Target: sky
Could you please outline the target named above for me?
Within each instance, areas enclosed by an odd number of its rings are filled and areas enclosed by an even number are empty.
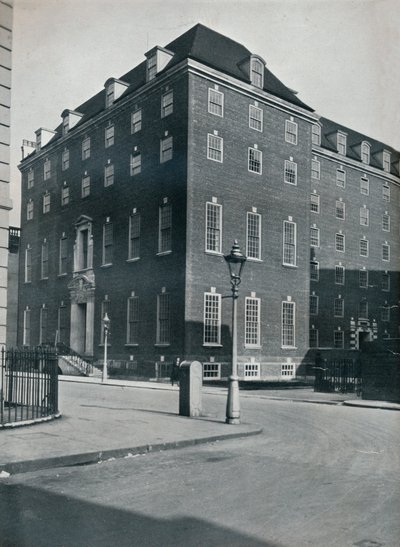
[[[241,43],[265,60],[269,69],[287,86],[297,91],[299,98],[322,115],[400,150],[400,2],[396,0],[96,0],[14,0],[11,142],[11,194],[15,207],[10,216],[10,225],[19,226],[20,176],[17,166],[21,158],[21,139],[35,140],[35,131],[40,127],[53,129],[61,122],[61,114],[64,109],[74,109],[101,89],[109,77],[119,77],[144,60],[144,53],[156,45],[163,46],[199,22]]]

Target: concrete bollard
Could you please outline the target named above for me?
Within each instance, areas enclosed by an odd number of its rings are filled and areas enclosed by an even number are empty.
[[[180,383],[179,406],[179,414],[183,416],[196,417],[201,415],[202,407],[202,387],[203,373],[202,364],[198,361],[188,362],[190,361],[183,361],[180,367]]]

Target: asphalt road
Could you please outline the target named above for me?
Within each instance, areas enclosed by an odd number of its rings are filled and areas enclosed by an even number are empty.
[[[400,543],[400,456],[399,452],[400,414],[392,411],[267,400],[257,394],[242,399],[243,414],[249,422],[261,424],[265,431],[259,436],[112,461],[90,466],[57,469],[14,476],[0,482],[0,546],[4,547],[179,546],[249,546],[282,547],[319,546],[398,547]],[[222,397],[207,395],[206,404],[211,414],[223,413],[224,401]],[[171,393],[160,394],[167,403]]]

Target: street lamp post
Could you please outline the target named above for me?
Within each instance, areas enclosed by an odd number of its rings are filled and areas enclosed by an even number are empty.
[[[226,423],[233,424],[240,424],[239,379],[237,373],[237,309],[238,287],[241,282],[241,276],[244,265],[247,259],[240,250],[236,239],[230,253],[224,257],[229,267],[232,296],[232,363],[231,374],[228,380],[228,394],[226,412]]]
[[[108,376],[107,369],[107,358],[108,340],[109,328],[110,324],[110,320],[107,313],[106,312],[102,320],[104,332],[104,360],[103,365],[102,380],[103,382],[107,380]]]

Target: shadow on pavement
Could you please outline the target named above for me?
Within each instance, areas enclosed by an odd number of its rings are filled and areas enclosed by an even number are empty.
[[[113,545],[120,547],[149,546],[169,547],[181,545],[187,547],[230,546],[245,547],[279,547],[278,544],[259,540],[203,520],[186,516],[163,519],[142,515],[133,510],[123,510],[68,497],[43,490],[22,485],[0,484],[0,543],[2,547],[89,547],[109,547]]]

